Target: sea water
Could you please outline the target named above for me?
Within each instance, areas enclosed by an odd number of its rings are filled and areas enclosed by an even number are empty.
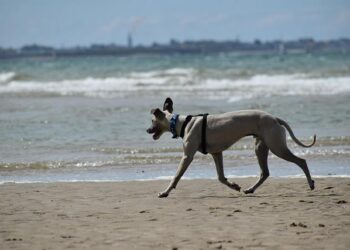
[[[151,121],[150,109],[161,107],[166,97],[173,97],[175,112],[182,114],[208,113],[213,114],[242,109],[262,109],[287,121],[298,138],[306,143],[311,143],[313,134],[317,134],[317,142],[314,147],[306,149],[296,145],[288,138],[288,145],[296,155],[307,160],[312,176],[350,176],[350,53],[327,53],[286,55],[227,53],[203,55],[139,55],[123,57],[32,58],[0,60],[0,183],[11,182],[101,181],[110,181],[166,179],[174,175],[182,154],[182,139],[172,139],[169,133],[164,134],[157,142],[146,131]],[[233,178],[247,176],[258,176],[260,172],[254,150],[254,139],[248,136],[224,152],[225,173]],[[198,153],[184,178],[216,178],[215,166],[211,156]],[[269,162],[271,176],[299,177],[304,175],[296,165],[279,159],[270,153]]]

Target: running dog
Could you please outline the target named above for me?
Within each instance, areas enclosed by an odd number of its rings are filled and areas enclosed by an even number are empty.
[[[300,142],[294,135],[289,125],[281,119],[273,116],[267,112],[256,110],[248,110],[236,111],[220,114],[210,115],[206,114],[194,116],[184,116],[173,113],[173,102],[170,98],[166,98],[163,107],[163,111],[158,108],[151,110],[152,118],[152,125],[147,130],[148,134],[153,134],[153,139],[158,140],[164,132],[171,132],[174,138],[183,137],[183,155],[175,175],[166,190],[158,194],[159,198],[167,197],[173,188],[174,189],[192,161],[195,154],[198,151],[205,154],[210,153],[214,160],[219,181],[234,190],[240,191],[241,187],[236,183],[228,181],[224,174],[222,152],[242,138],[248,136],[253,136],[256,138],[255,147],[255,151],[261,171],[260,179],[251,187],[243,191],[247,194],[254,193],[259,186],[268,178],[269,174],[267,161],[269,152],[270,151],[277,156],[287,161],[295,163],[302,169],[306,176],[309,187],[312,191],[315,186],[314,181],[311,177],[306,161],[296,156],[287,148],[285,127],[294,141],[294,142],[303,147],[312,147],[316,141],[316,135],[314,135],[313,141],[310,145],[306,145]]]

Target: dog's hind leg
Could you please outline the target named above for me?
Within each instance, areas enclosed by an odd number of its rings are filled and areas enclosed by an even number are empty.
[[[258,181],[251,187],[245,190],[244,191],[245,194],[252,193],[254,193],[257,188],[269,177],[268,162],[267,164],[268,159],[269,149],[266,145],[261,139],[257,138],[256,140],[255,147],[255,151],[261,171],[260,177]]]
[[[240,191],[241,187],[238,184],[231,182],[228,181],[224,174],[223,163],[223,159],[222,152],[218,153],[213,153],[212,156],[214,160],[216,167],[218,178],[218,179],[220,182],[237,191]]]
[[[273,153],[277,156],[287,161],[292,162],[299,166],[303,171],[307,179],[310,189],[313,190],[314,188],[314,180],[312,180],[307,164],[305,160],[296,156],[288,149],[286,141],[285,132],[284,128],[281,127],[281,129],[270,131],[274,133],[272,134],[271,134],[265,138],[266,144],[268,146],[272,153]]]
[[[296,156],[287,148],[283,153],[278,155],[276,154],[279,157],[290,162],[292,162],[298,165],[303,171],[307,179],[310,189],[313,190],[315,186],[314,181],[311,177],[307,164],[305,160]]]

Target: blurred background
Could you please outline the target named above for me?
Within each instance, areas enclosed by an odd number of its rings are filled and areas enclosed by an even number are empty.
[[[175,112],[182,114],[218,113],[242,109],[263,109],[289,122],[298,138],[307,143],[317,133],[318,139],[316,146],[306,150],[289,141],[289,145],[296,154],[307,160],[312,174],[319,176],[350,176],[350,1],[331,1],[313,0],[303,1],[277,0],[227,1],[171,0],[115,1],[77,0],[73,1],[15,0],[0,0],[0,182],[25,182],[135,180],[168,178],[173,174],[182,154],[181,140],[173,140],[167,133],[156,143],[145,131],[151,122],[150,109],[162,106],[166,97],[173,97]],[[225,152],[226,172],[232,177],[255,176],[259,174],[252,138],[245,138]],[[214,178],[216,174],[211,157],[198,154],[194,163],[186,174],[186,178]],[[272,156],[270,162],[272,176],[302,176],[302,172],[294,165]]]

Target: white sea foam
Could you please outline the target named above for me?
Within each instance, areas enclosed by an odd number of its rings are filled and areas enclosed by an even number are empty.
[[[335,95],[350,92],[350,77],[315,78],[310,78],[304,75],[275,75],[271,76],[267,75],[258,75],[248,79],[243,79],[234,81],[226,80],[207,80],[208,88],[217,88],[220,86],[224,89],[229,89],[235,93],[234,97],[230,98],[229,101],[232,102],[243,99],[248,99],[257,97],[280,96],[309,95]]]
[[[39,82],[41,81],[22,81],[12,80],[16,74],[11,72],[0,74],[0,81],[7,81],[7,84],[0,85],[0,94],[6,94],[6,93],[27,95],[40,93],[44,94],[69,95],[98,96],[111,96],[121,94],[130,94],[151,93],[156,91],[171,92],[174,94],[197,95],[202,93],[211,98],[228,98],[231,102],[258,97],[300,95],[334,95],[344,93],[350,93],[350,77],[312,78],[306,75],[297,74],[283,75],[256,75],[250,78],[237,79],[221,78],[207,78],[202,76],[196,71],[192,69],[188,69],[174,68],[169,70],[133,73],[120,77],[75,79],[71,80]]]
[[[129,76],[133,78],[139,78],[137,79],[144,78],[149,78],[165,76],[178,76],[187,77],[192,75],[196,73],[196,72],[194,69],[190,68],[171,68],[173,69],[161,70],[145,72],[138,72],[130,73]]]
[[[0,75],[0,84],[2,83],[6,83],[12,80],[16,75],[16,73],[14,72],[1,72]]]

